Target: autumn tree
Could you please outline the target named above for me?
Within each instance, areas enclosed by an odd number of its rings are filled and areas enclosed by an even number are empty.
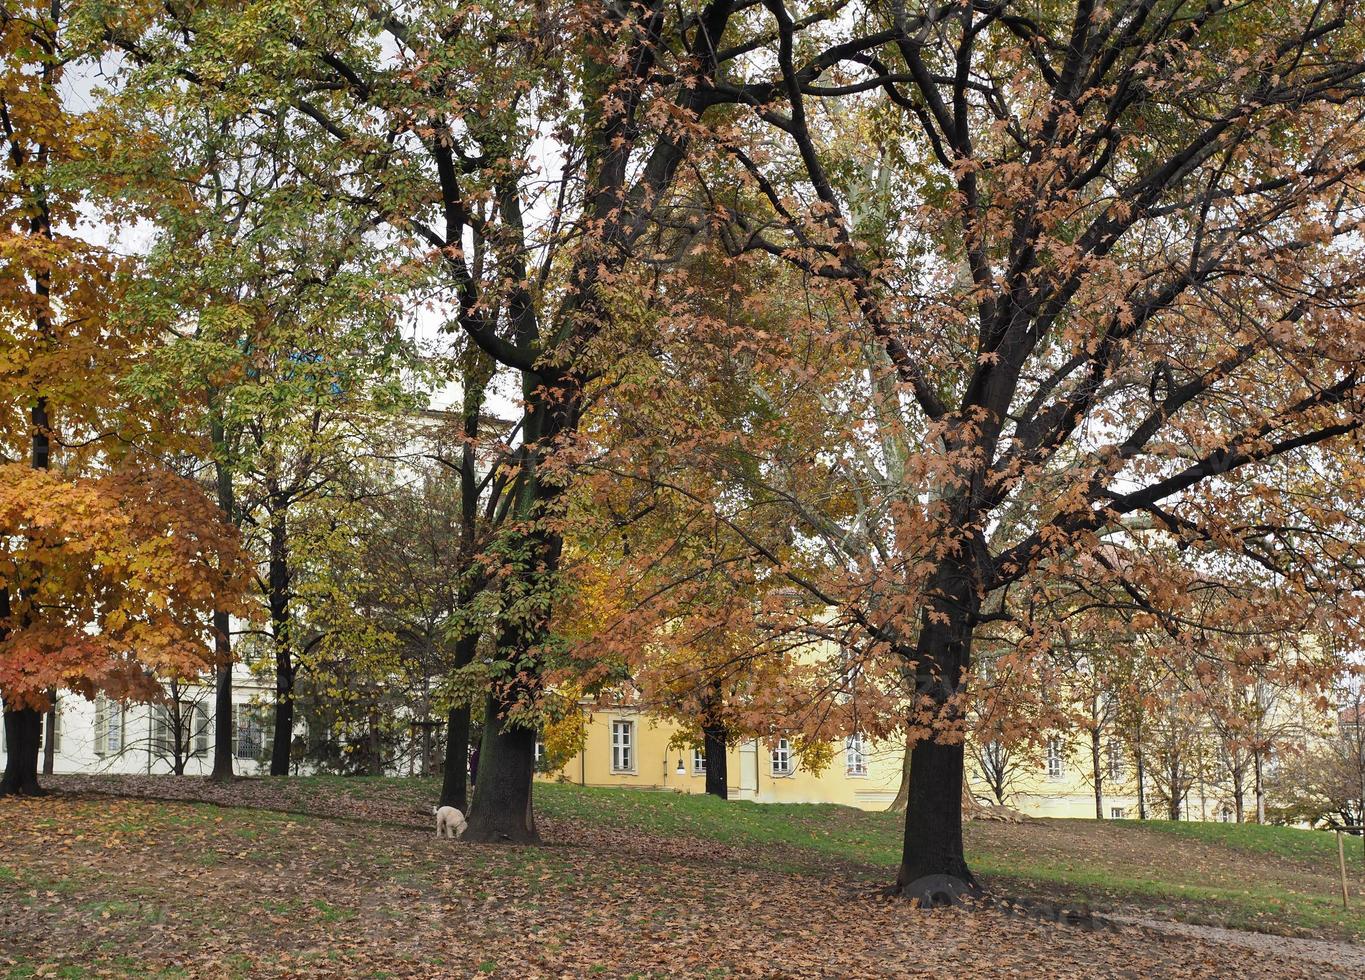
[[[467,840],[536,840],[530,801],[534,724],[518,714],[541,694],[539,658],[555,603],[554,579],[562,553],[561,517],[585,386],[614,357],[602,334],[612,318],[605,292],[626,265],[693,146],[707,109],[732,99],[713,83],[755,47],[749,3],[716,0],[693,12],[657,3],[626,5],[421,4],[396,10],[365,3],[248,8],[214,4],[132,12],[105,23],[106,34],[135,58],[156,62],[191,87],[254,106],[319,143],[316,153],[295,165],[329,199],[353,206],[393,231],[395,248],[441,272],[453,324],[483,350],[519,390],[518,454],[499,510],[498,570],[489,586],[500,599],[495,617],[498,675],[487,706],[479,792],[472,803]]]
[[[1198,567],[1205,576],[1254,583],[1258,597],[1239,612],[1315,608],[1336,630],[1354,631],[1351,591],[1362,539],[1354,512],[1342,503],[1358,494],[1360,267],[1362,23],[1357,5],[1339,0],[1269,5],[1134,1],[1109,4],[1015,0],[849,6],[812,36],[804,27],[817,8],[768,0],[762,58],[718,87],[753,106],[752,123],[725,134],[741,180],[731,194],[735,249],[762,250],[794,263],[847,300],[867,338],[886,352],[912,430],[926,433],[901,483],[919,526],[901,550],[919,556],[900,586],[906,610],[878,625],[882,648],[912,669],[920,698],[899,886],[939,873],[971,881],[960,838],[964,685],[985,610],[1024,620],[1035,584],[1092,555],[1097,574],[1152,619],[1175,625],[1185,601],[1168,570]],[[890,170],[888,207],[870,235],[860,226],[855,191],[874,185],[873,168]],[[1299,660],[1295,682],[1319,685],[1330,672],[1324,658]],[[1128,542],[1130,562],[1109,568],[1102,560],[1107,540]],[[1035,674],[1034,643],[1014,659],[1023,685]],[[761,212],[742,207],[753,193],[768,199]]]
[[[236,537],[197,487],[167,469],[157,454],[192,449],[177,437],[176,421],[119,386],[156,337],[140,334],[115,316],[132,269],[111,250],[77,234],[83,207],[107,203],[109,187],[87,190],[78,173],[128,135],[105,105],[74,111],[64,103],[63,75],[89,65],[96,52],[71,25],[61,4],[10,5],[0,15],[0,136],[4,150],[0,173],[0,346],[5,354],[0,371],[0,538],[0,685],[9,750],[0,793],[36,793],[41,713],[57,690],[151,699],[159,695],[158,677],[182,677],[212,666],[208,614],[215,605],[238,611],[245,570]]]
[[[1295,743],[1285,747],[1267,778],[1271,798],[1267,809],[1271,819],[1278,822],[1358,828],[1365,824],[1365,699],[1358,671],[1341,677],[1330,701],[1331,709],[1325,725],[1309,727]]]

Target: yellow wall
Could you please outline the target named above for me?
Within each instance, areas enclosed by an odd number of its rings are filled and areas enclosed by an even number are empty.
[[[625,787],[698,793],[705,792],[705,773],[694,772],[692,749],[669,748],[669,742],[679,727],[629,707],[585,710],[587,714],[585,747],[558,772],[541,777],[599,787]],[[727,772],[731,798],[771,802],[836,803],[870,809],[884,809],[893,799],[899,785],[902,762],[902,746],[868,742],[865,754],[867,774],[849,774],[843,745],[838,745],[830,764],[818,775],[805,770],[796,756],[792,760],[793,772],[789,775],[775,775],[772,770],[772,747],[764,742],[747,741],[727,751]],[[614,721],[633,722],[634,756],[630,771],[613,770],[612,733]],[[677,772],[681,760],[683,773]]]
[[[585,707],[585,747],[558,771],[539,777],[597,787],[626,787],[694,793],[705,792],[705,774],[694,771],[692,749],[668,748],[677,726],[629,706],[604,709]],[[818,775],[805,769],[795,757],[791,775],[773,775],[770,742],[748,741],[727,751],[730,798],[762,802],[835,803],[871,810],[885,809],[894,798],[901,778],[903,742],[867,742],[865,775],[849,774],[843,744],[836,746],[830,764]],[[1009,805],[1029,815],[1047,817],[1094,818],[1096,809],[1089,779],[1090,763],[1088,748],[1074,744],[1065,752],[1062,776],[1049,777],[1041,765],[1016,780]],[[1103,806],[1106,819],[1118,807],[1128,819],[1137,817],[1137,804],[1130,767],[1127,780],[1105,785]],[[612,721],[633,722],[633,760],[629,771],[613,770]],[[1187,808],[1191,819],[1201,818],[1201,801],[1196,788]],[[1218,819],[1219,804],[1211,795],[1202,810],[1208,819]],[[979,797],[990,798],[986,786],[972,775],[972,787]],[[1160,816],[1149,807],[1149,816]]]

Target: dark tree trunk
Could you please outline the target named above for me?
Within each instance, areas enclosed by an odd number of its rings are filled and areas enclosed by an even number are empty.
[[[216,610],[213,615],[215,658],[218,663],[215,690],[213,758],[210,780],[219,783],[229,782],[234,778],[233,757],[233,732],[232,669],[233,663],[230,616],[226,611]],[[215,410],[211,425],[216,457],[215,464],[218,503],[226,518],[235,527],[238,523],[232,474],[225,461],[228,453],[226,433],[219,414]],[[214,395],[210,394],[210,404],[214,405]]]
[[[478,842],[540,843],[532,809],[532,788],[536,734],[532,728],[509,722],[509,713],[516,707],[535,703],[540,696],[540,667],[536,651],[548,635],[554,590],[564,539],[550,518],[560,511],[561,478],[540,473],[541,464],[563,434],[577,431],[579,380],[571,377],[522,372],[522,392],[526,407],[522,425],[524,447],[535,447],[522,453],[519,480],[511,506],[513,518],[520,527],[506,538],[507,552],[519,565],[515,579],[503,587],[513,590],[515,611],[499,626],[499,656],[508,659],[515,674],[495,680],[489,693],[477,777],[464,840]]]
[[[45,728],[43,742],[43,762],[42,771],[44,775],[53,775],[55,767],[56,735],[57,713],[58,708],[57,699],[58,695],[55,689],[48,692],[51,705],[45,717]]]
[[[1263,783],[1263,763],[1261,750],[1257,748],[1253,752],[1254,793],[1256,809],[1256,822],[1263,825],[1266,821],[1264,788]]]
[[[42,713],[32,708],[12,708],[6,700],[3,714],[6,748],[6,765],[0,780],[0,797],[8,795],[45,795],[38,782],[38,759],[42,738]],[[37,470],[49,470],[51,463],[51,422],[47,396],[40,393],[31,407],[30,467]],[[35,324],[39,336],[51,339],[51,269],[40,266],[34,274]],[[34,237],[53,241],[52,219],[44,183],[32,187],[38,207],[29,219],[29,233]],[[7,639],[12,611],[10,590],[4,586],[0,591],[0,640]],[[55,82],[56,58],[45,58],[41,76],[41,85],[49,90]],[[49,148],[41,141],[35,155],[40,162],[46,160]],[[54,54],[54,48],[44,41],[42,47],[48,55]],[[58,20],[59,7],[53,3],[52,18]]]
[[[215,708],[213,762],[210,780],[216,782],[229,782],[234,778],[233,763],[233,728],[232,665],[229,652],[224,659],[220,659],[215,686]],[[221,637],[217,641],[220,658],[224,657],[224,652],[230,642],[227,638],[226,624],[228,617],[226,613],[214,612],[215,627]]]
[[[1135,750],[1135,755],[1137,786],[1138,815],[1140,820],[1145,820],[1147,817],[1145,795],[1145,765],[1143,752],[1139,743]]]
[[[292,695],[287,692],[280,694],[277,688],[277,702],[275,708],[272,750],[270,764],[270,776],[287,776],[290,770],[294,707]]]
[[[927,739],[916,743],[911,753],[911,775],[906,811],[905,836],[901,866],[897,878],[897,886],[903,888],[926,876],[946,875],[958,878],[970,884],[974,879],[965,861],[962,827],[962,788],[964,776],[964,753],[962,744],[941,744]]]
[[[915,744],[911,754],[903,856],[895,885],[908,897],[922,897],[913,885],[926,876],[951,876],[972,887],[976,882],[965,860],[962,831],[962,804],[965,769],[965,751],[962,742],[947,744],[923,739]],[[968,568],[963,562],[947,561],[938,567],[930,583],[929,598],[921,618],[919,639],[912,658],[916,664],[916,693],[928,696],[939,711],[947,711],[952,696],[966,680],[977,599]]]
[[[464,813],[468,812],[469,729],[471,712],[469,705],[458,705],[451,708],[448,715],[448,727],[441,804],[452,806]],[[454,666],[459,669],[471,664],[477,652],[478,635],[463,635],[457,640]],[[471,577],[461,589],[461,604],[472,602],[482,585]],[[468,546],[462,545],[462,555],[472,555],[473,527],[471,522],[467,528]],[[472,515],[474,502],[466,501],[467,513]],[[472,479],[473,468],[470,462],[468,479]]]
[[[724,725],[703,726],[703,753],[706,765],[705,782],[706,793],[724,799],[728,799],[728,773],[727,758],[728,734]]]
[[[490,694],[487,704],[483,739],[480,751],[479,775],[468,817],[468,826],[463,837],[469,842],[536,844],[540,841],[532,810],[535,733],[531,728],[507,724],[504,715],[513,702],[511,698],[502,699]]]
[[[372,710],[368,719],[368,774],[372,776],[380,776],[384,775],[382,744],[378,710]]]
[[[0,796],[19,795],[37,796],[45,794],[38,783],[38,766],[42,729],[43,714],[34,708],[11,708],[6,705],[3,715],[7,755],[3,774],[0,778]]]
[[[1094,788],[1095,814],[1097,820],[1104,820],[1103,805],[1103,775],[1101,767],[1101,755],[1100,732],[1097,726],[1091,732],[1092,775]]]
[[[289,599],[290,577],[287,552],[288,534],[283,502],[275,502],[270,529],[268,588],[268,600],[276,658],[276,698],[270,772],[271,776],[288,776],[290,769],[294,711],[293,696],[295,669],[293,662],[289,618]]]
[[[460,607],[464,608],[472,603],[484,586],[483,576],[475,569],[479,512],[479,497],[476,453],[486,386],[491,373],[480,375],[478,367],[472,367],[464,373],[465,393],[462,405],[464,441],[461,452],[460,481],[461,490],[460,541],[457,557],[461,577],[457,594]],[[447,737],[440,804],[454,807],[464,813],[469,811],[468,795],[470,706],[463,704],[451,707],[448,714]],[[454,667],[457,671],[471,663],[477,653],[478,637],[465,626],[456,641]]]
[[[453,807],[464,813],[468,811],[467,777],[468,773],[470,710],[466,704],[450,708],[448,715],[448,727],[444,763],[444,769],[440,805]]]
[[[42,741],[43,713],[32,707],[12,708],[6,703],[3,714],[6,748],[6,765],[0,780],[0,795],[45,795],[38,782],[38,767]],[[33,430],[31,445],[31,467],[46,470],[50,465],[50,426],[46,397],[38,397],[31,411]],[[0,591],[0,618],[7,622],[11,614],[10,592],[7,588]],[[47,278],[45,274],[39,277],[36,289],[43,300],[47,298]],[[46,322],[40,322],[40,326],[46,331]],[[45,321],[45,314],[39,317]]]

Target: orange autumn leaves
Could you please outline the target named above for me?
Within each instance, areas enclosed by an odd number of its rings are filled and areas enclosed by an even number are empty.
[[[0,466],[0,581],[8,587],[9,609],[0,608],[0,687],[7,699],[45,707],[49,688],[71,689],[90,697],[98,690],[116,697],[151,698],[159,688],[158,678],[193,676],[213,665],[212,638],[208,625],[213,609],[245,614],[242,598],[249,586],[250,565],[233,530],[194,483],[161,470],[117,470],[79,479],[13,464]]]

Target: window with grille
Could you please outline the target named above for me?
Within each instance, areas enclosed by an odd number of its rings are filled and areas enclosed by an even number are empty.
[[[862,735],[857,733],[847,738],[845,743],[846,763],[846,775],[851,776],[864,776],[868,774],[867,751],[866,741]]]
[[[771,771],[774,776],[784,776],[789,775],[793,772],[792,763],[791,747],[789,741],[785,738],[781,738],[773,748],[771,754]]]
[[[95,703],[95,753],[102,757],[120,754],[123,749],[125,740],[125,711],[122,704],[115,702],[103,695],[97,695]]]
[[[1120,780],[1124,777],[1124,768],[1123,749],[1121,744],[1115,740],[1111,740],[1108,744],[1108,778],[1115,781]]]
[[[273,748],[273,733],[267,725],[266,709],[262,706],[246,704],[238,704],[234,706],[235,712],[234,737],[234,754],[238,759],[263,760],[269,756]]]
[[[1061,739],[1054,736],[1048,740],[1046,755],[1046,770],[1049,778],[1057,779],[1063,775],[1063,749]]]
[[[612,725],[612,768],[614,772],[634,772],[634,722],[625,720],[613,720]]]

